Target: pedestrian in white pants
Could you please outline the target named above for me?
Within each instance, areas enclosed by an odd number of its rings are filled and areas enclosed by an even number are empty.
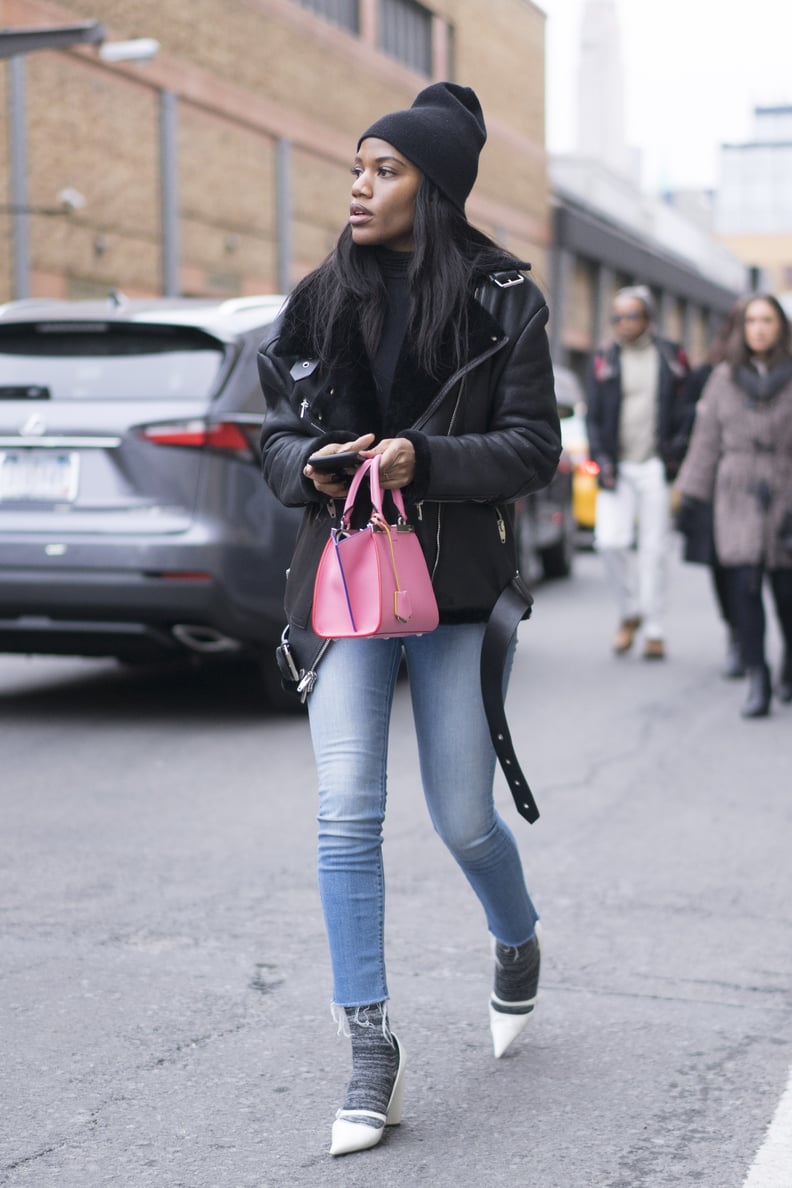
[[[611,319],[615,340],[594,355],[587,386],[589,450],[600,469],[594,546],[602,554],[621,616],[612,645],[616,655],[628,652],[639,628],[644,628],[644,658],[658,661],[666,656],[664,612],[666,601],[668,559],[671,542],[670,485],[685,452],[693,415],[685,384],[689,369],[683,348],[652,333],[653,302],[650,291],[642,285],[620,290],[614,298]]]
[[[642,626],[647,641],[664,641],[668,561],[671,537],[670,492],[661,460],[655,457],[643,462],[621,462],[616,488],[600,490],[597,503],[595,547],[602,557],[619,607],[621,623],[634,622]]]

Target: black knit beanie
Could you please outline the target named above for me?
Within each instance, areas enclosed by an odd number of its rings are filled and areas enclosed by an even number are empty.
[[[465,202],[476,180],[479,154],[486,140],[486,129],[480,102],[471,88],[447,82],[440,82],[431,85],[420,92],[410,108],[385,115],[376,121],[360,137],[357,148],[366,138],[374,137],[387,141],[422,171],[463,214]]]

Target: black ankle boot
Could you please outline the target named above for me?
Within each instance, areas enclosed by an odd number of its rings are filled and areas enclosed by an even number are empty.
[[[728,679],[735,679],[744,677],[746,670],[742,660],[739,645],[734,635],[730,634],[727,647],[726,659],[723,671],[724,677]]]
[[[792,653],[785,652],[784,660],[777,690],[778,700],[786,704],[792,702]]]
[[[747,669],[748,687],[746,700],[742,708],[741,713],[744,718],[755,718],[765,716],[769,713],[771,694],[771,686],[769,668],[765,665],[757,668],[751,668]]]

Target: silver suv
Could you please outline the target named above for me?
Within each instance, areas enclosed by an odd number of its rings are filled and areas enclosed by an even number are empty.
[[[276,296],[216,302],[197,299],[126,300],[116,295],[106,303],[24,300],[0,306],[0,652],[112,656],[139,663],[191,653],[201,656],[233,652],[262,658],[261,672],[272,701],[282,705],[279,677],[272,653],[283,623],[283,587],[300,513],[280,506],[260,476],[258,439],[265,409],[256,370],[256,350],[283,301]]]

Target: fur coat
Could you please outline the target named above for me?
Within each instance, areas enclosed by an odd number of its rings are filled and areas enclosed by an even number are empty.
[[[676,483],[682,495],[713,504],[715,540],[718,559],[723,566],[764,565],[769,569],[792,568],[792,552],[783,545],[781,529],[792,505],[792,361],[776,377],[772,371],[765,386],[754,384],[752,392],[736,381],[728,364],[720,364],[714,371],[698,404],[691,442]]]

